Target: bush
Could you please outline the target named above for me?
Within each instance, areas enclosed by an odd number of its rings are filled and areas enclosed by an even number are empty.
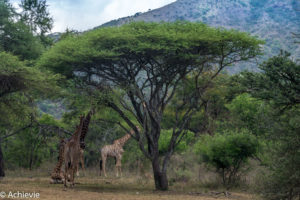
[[[279,199],[291,199],[289,200],[299,199],[300,195],[300,139],[299,135],[300,125],[300,108],[296,109],[292,109],[279,116],[277,124],[270,130],[271,145],[268,146],[268,150],[265,154],[267,155],[269,159],[267,163],[268,170],[263,176],[262,186],[259,188],[260,192],[263,191],[264,196],[268,199],[272,200]]]
[[[227,126],[229,129],[233,127],[237,127],[246,129],[251,130],[252,133],[259,136],[263,135],[269,130],[265,123],[270,123],[270,118],[266,115],[271,111],[269,107],[262,101],[253,97],[246,93],[236,96],[231,102],[226,105],[231,117],[230,120],[225,121],[223,125]]]
[[[211,166],[213,166],[222,177],[223,185],[228,189],[233,186],[241,175],[241,167],[246,164],[249,158],[255,156],[258,152],[259,144],[255,136],[251,135],[248,130],[244,130],[238,133],[233,131],[229,131],[224,134],[217,134],[214,136],[205,135],[199,143],[196,144],[196,152],[201,155],[204,162]]]

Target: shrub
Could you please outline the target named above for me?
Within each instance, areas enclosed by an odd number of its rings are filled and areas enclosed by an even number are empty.
[[[223,185],[228,189],[233,186],[241,175],[241,167],[246,164],[249,158],[255,156],[258,152],[259,144],[255,136],[251,134],[247,130],[243,130],[238,133],[234,131],[229,131],[223,134],[217,134],[214,136],[205,135],[196,145],[196,152],[200,154],[204,162],[211,166],[213,166],[222,177]]]

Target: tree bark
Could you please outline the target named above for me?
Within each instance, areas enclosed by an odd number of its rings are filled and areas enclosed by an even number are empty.
[[[160,168],[158,154],[152,161],[153,172],[154,176],[155,186],[157,190],[164,190],[162,191],[168,190],[168,181],[166,171],[162,171]]]
[[[0,177],[4,177],[5,176],[4,167],[4,163],[2,151],[1,142],[0,140]]]

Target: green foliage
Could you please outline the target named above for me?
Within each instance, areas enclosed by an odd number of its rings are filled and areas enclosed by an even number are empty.
[[[123,155],[122,162],[127,168],[128,166],[128,171],[132,171],[135,173],[139,166],[137,165],[139,164],[138,162],[142,163],[142,165],[146,164],[148,160],[145,158],[136,141],[137,140],[131,139],[125,144],[124,149],[125,151]],[[149,162],[148,163],[149,165]]]
[[[202,97],[201,100],[198,104],[198,109],[196,113],[192,116],[188,126],[188,129],[196,134],[208,133],[211,134],[214,132],[217,127],[218,120],[222,120],[228,116],[228,110],[226,107],[226,103],[231,100],[232,96],[231,91],[230,92],[231,87],[229,84],[230,76],[226,74],[219,74],[215,79],[211,80],[207,80],[207,77],[212,75],[211,74],[215,72],[207,72],[198,78],[198,85],[203,88],[207,87],[205,91],[201,93]],[[193,76],[191,76],[182,81],[178,87],[178,92],[176,93],[174,98],[166,109],[163,120],[162,124],[165,129],[173,127],[175,122],[176,108],[181,103],[190,95],[195,88],[195,81]],[[182,111],[178,117],[182,117],[184,112],[188,109],[188,103],[186,106],[181,109]]]
[[[0,3],[0,25],[1,27],[5,25],[12,15],[13,11],[12,13],[13,9],[12,7],[8,2],[8,0],[1,0]]]
[[[198,48],[205,50],[207,54],[221,54],[219,47],[223,45],[224,54],[234,47],[236,51],[240,51],[240,60],[244,60],[255,56],[260,53],[260,46],[263,42],[251,37],[247,34],[232,30],[224,30],[212,28],[200,23],[181,22],[171,23],[151,23],[137,22],[118,27],[102,28],[92,31],[86,33],[81,36],[75,36],[62,41],[58,43],[42,57],[40,64],[58,73],[61,73],[69,77],[75,76],[72,72],[78,69],[88,68],[92,67],[96,63],[113,63],[126,56],[129,51],[139,57],[145,57],[149,55],[153,57],[159,57],[164,59],[166,64],[187,62],[191,64],[201,62],[194,59],[199,58],[199,53],[194,53],[193,49]],[[134,57],[129,58],[135,61]],[[230,60],[224,60],[225,63]]]
[[[1,10],[0,19],[0,51],[6,51],[19,56],[23,60],[30,60],[38,58],[41,54],[44,49],[42,43],[46,44],[48,40],[46,36],[41,34],[46,30],[41,27],[40,36],[36,36],[37,32],[35,32],[34,27],[39,26],[44,23],[48,23],[47,20],[51,20],[50,16],[45,16],[44,10],[38,6],[42,3],[41,2],[35,1],[37,7],[33,6],[27,6],[27,2],[33,2],[30,0],[23,0],[24,12],[21,16],[16,10],[9,2],[5,0],[0,0],[0,12]],[[47,30],[50,30],[51,26],[49,26]],[[42,2],[45,3],[45,1]]]
[[[42,51],[42,47],[37,38],[35,38],[26,25],[21,22],[10,22],[10,21],[4,25],[3,28],[0,33],[0,45],[1,45],[0,49],[4,50],[5,51],[10,52],[21,57],[23,59],[35,59],[40,56]]]
[[[27,96],[23,95],[24,91],[28,90],[28,86],[31,84],[28,79],[31,73],[24,63],[20,61],[17,57],[10,54],[4,52],[0,52],[0,103],[0,107],[2,114],[0,117],[0,126],[1,132],[7,129],[12,125],[17,127],[27,121],[24,117],[30,113],[30,109],[33,109],[28,106],[30,100]],[[31,111],[34,112],[34,110]]]
[[[22,0],[20,6],[22,9],[20,20],[24,23],[29,27],[31,32],[37,34],[44,45],[47,46],[51,44],[51,40],[45,35],[47,32],[51,31],[53,22],[53,19],[51,18],[47,8],[46,0]]]
[[[79,34],[79,32],[75,30],[71,29],[66,28],[68,29],[64,30],[66,31],[62,33],[61,34],[59,37],[58,41],[61,40],[63,40],[69,37],[75,36]]]
[[[299,196],[300,179],[299,166],[300,159],[299,152],[300,147],[299,134],[300,127],[299,126],[299,105],[300,99],[299,95],[300,77],[300,65],[291,59],[289,58],[289,54],[283,52],[279,55],[271,58],[259,67],[264,71],[261,73],[252,73],[248,72],[241,75],[239,79],[240,83],[249,91],[252,96],[264,100],[269,104],[273,111],[270,113],[273,123],[268,123],[269,129],[267,136],[267,139],[271,140],[273,145],[269,147],[270,155],[269,153],[270,160],[268,164],[270,171],[264,179],[265,181],[264,185],[265,187],[264,194],[270,199],[292,199]]]
[[[18,132],[19,133],[11,138],[6,139],[2,146],[4,154],[4,158],[8,160],[8,166],[14,167],[18,166],[32,168],[40,165],[43,160],[49,158],[49,151],[51,150],[43,143],[49,139],[44,134],[41,134],[40,129],[36,126],[32,126],[23,130],[22,128],[32,124],[32,120],[38,117],[38,113],[33,100],[56,96],[60,91],[56,84],[60,77],[49,73],[50,72],[42,72],[38,69],[34,67],[28,67],[25,62],[20,61],[17,57],[4,52],[0,52],[0,81],[1,85],[0,90],[0,107],[2,114],[0,117],[0,136],[6,135],[15,131],[22,130]],[[41,123],[55,123],[50,116],[43,116],[41,119]]]
[[[21,16],[8,0],[0,0],[0,109],[2,114],[0,117],[0,138],[9,135],[0,141],[4,156],[8,167],[27,167],[31,169],[40,165],[45,160],[49,158],[51,142],[48,146],[44,144],[49,138],[35,122],[38,118],[38,112],[36,108],[35,101],[45,98],[53,98],[58,96],[61,89],[57,87],[57,83],[62,77],[34,67],[34,59],[38,58],[44,49],[41,41],[46,41],[46,36],[42,37],[37,37],[37,31],[32,29],[35,25],[46,22],[47,18],[43,18],[42,22],[38,20],[45,16],[41,15],[33,20],[26,21],[24,17],[26,15]],[[23,7],[26,11],[37,9],[32,13],[26,16],[38,15],[43,13],[43,8],[39,6],[32,6],[27,8]],[[0,172],[3,176],[3,159],[1,152],[0,159]],[[41,123],[45,123],[51,119],[49,117],[46,119],[42,119]],[[40,29],[41,35],[46,32]],[[24,0],[23,5],[30,1]],[[38,4],[38,1],[34,1]]]
[[[37,95],[44,94],[53,94],[57,92],[59,88],[56,86],[57,81],[62,78],[58,75],[54,75],[44,70],[42,71],[35,67],[27,67],[25,62],[20,61],[17,57],[10,54],[4,52],[0,52],[0,72],[1,80],[0,97],[5,95],[19,91],[29,91],[33,94],[39,94]]]
[[[11,55],[4,52],[0,52],[0,80],[1,84],[0,93],[0,97],[1,97],[9,93],[21,90],[25,88],[25,84],[23,82],[24,79],[22,75],[24,71],[25,65],[24,67],[24,63],[20,62],[17,57]]]
[[[53,136],[56,134],[48,130],[43,130],[39,127],[34,126],[28,129],[23,130],[22,132],[10,138],[3,143],[3,148],[5,149],[4,153],[4,157],[6,162],[7,168],[13,169],[17,167],[20,167],[32,169],[40,166],[43,162],[48,160],[52,157],[54,152],[56,149],[56,138]],[[38,119],[39,123],[46,125],[58,125],[58,124],[51,115],[43,115],[40,119]]]
[[[21,19],[23,21],[28,25],[33,32],[37,33],[44,34],[50,31],[52,27],[52,23],[53,21],[50,16],[49,12],[47,11],[47,7],[46,0],[22,0],[20,6],[22,8]]]
[[[254,117],[257,113],[261,102],[254,98],[253,98],[248,94],[243,94],[238,96],[234,99],[232,101],[230,104],[227,104],[227,108],[230,109],[228,110],[235,114],[239,114],[240,116],[239,118],[243,121],[249,121],[253,122],[253,115]]]
[[[173,134],[173,130],[169,129],[167,130],[162,129],[161,134],[159,140],[159,153],[163,155],[164,154],[168,152],[169,145]],[[175,152],[184,152],[194,140],[194,133],[187,131],[186,133],[182,133],[184,134],[181,141],[179,143],[175,148]]]
[[[268,130],[266,124],[271,123],[266,121],[270,119],[269,115],[272,109],[262,101],[253,97],[246,93],[243,94],[236,96],[230,103],[226,104],[226,106],[230,114],[230,119],[223,122],[218,129],[220,130],[225,127],[231,129],[237,128],[242,129],[246,129],[251,130],[252,133],[256,135],[261,135],[265,134]]]
[[[234,185],[236,181],[240,175],[240,171],[241,167],[246,164],[248,159],[258,154],[259,143],[256,137],[252,135],[245,129],[244,131],[238,132],[229,131],[223,134],[217,134],[214,136],[203,136],[201,140],[197,143],[195,147],[197,152],[202,156],[203,161],[216,169],[218,173],[222,176],[224,186],[228,188]]]
[[[268,170],[262,177],[263,179],[260,189],[263,193],[266,198],[274,200],[277,199],[297,199],[300,193],[298,189],[300,184],[300,172],[299,168],[300,162],[300,142],[299,138],[300,122],[300,112],[299,107],[295,109],[288,110],[279,116],[275,114],[274,118],[275,124],[270,131],[268,138],[272,143],[268,147],[265,152],[265,156],[268,156],[267,164]]]
[[[251,91],[251,95],[260,99],[270,101],[276,106],[280,106],[282,110],[299,104],[300,100],[299,90],[300,86],[300,65],[293,61],[289,56],[290,54],[283,51],[281,54],[270,59],[262,64],[260,68],[265,73],[256,73],[246,72],[241,74],[239,81]]]

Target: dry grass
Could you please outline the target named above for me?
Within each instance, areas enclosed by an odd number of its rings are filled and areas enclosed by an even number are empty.
[[[231,192],[230,197],[225,197],[224,194],[216,194],[215,192],[199,187],[199,185],[188,183],[177,183],[170,187],[169,191],[165,192],[153,191],[153,181],[148,179],[148,181],[143,178],[131,178],[127,177],[123,178],[102,178],[100,177],[87,175],[86,177],[81,177],[76,179],[77,183],[74,188],[69,188],[64,192],[62,184],[54,185],[49,183],[49,177],[35,177],[34,178],[26,177],[20,178],[10,175],[0,181],[0,192],[3,191],[7,193],[10,191],[15,192],[19,191],[31,193],[33,192],[40,193],[40,199],[51,200],[61,200],[65,199],[78,200],[84,199],[89,200],[103,199],[108,200],[132,200],[136,199],[149,200],[155,199],[176,200],[183,199],[187,200],[191,199],[204,200],[209,200],[218,199],[223,200],[227,199],[242,200],[249,200],[260,199],[254,195],[240,192]]]

